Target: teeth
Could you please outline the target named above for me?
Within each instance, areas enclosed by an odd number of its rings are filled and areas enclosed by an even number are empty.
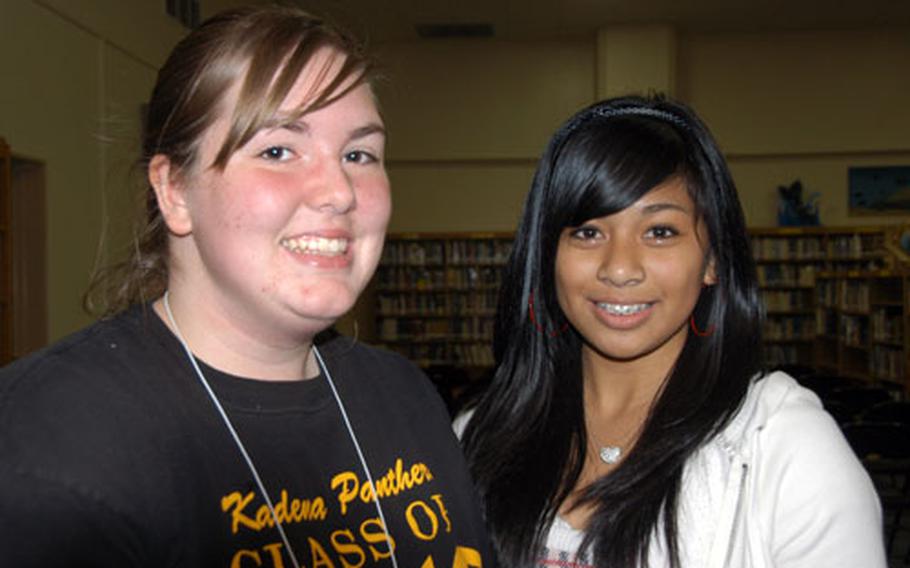
[[[292,251],[327,256],[336,256],[346,253],[349,244],[347,239],[339,238],[309,237],[300,237],[296,238],[284,239],[280,241],[280,245]]]
[[[631,315],[642,311],[648,308],[651,305],[647,303],[639,304],[621,304],[597,303],[599,308],[611,314],[620,315]]]

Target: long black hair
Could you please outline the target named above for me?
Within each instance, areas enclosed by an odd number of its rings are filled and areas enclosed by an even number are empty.
[[[494,341],[497,371],[488,391],[476,408],[463,438],[469,463],[483,501],[490,529],[503,567],[533,566],[559,508],[578,482],[588,445],[584,417],[581,360],[582,340],[574,328],[560,334],[566,323],[555,296],[554,267],[559,236],[565,228],[620,211],[672,176],[681,175],[707,231],[717,284],[703,288],[693,314],[700,327],[714,326],[710,336],[695,336],[692,331],[650,410],[635,447],[618,467],[586,489],[581,501],[594,506],[582,548],[590,548],[597,567],[646,566],[651,539],[661,534],[668,545],[672,567],[679,567],[677,512],[683,469],[689,457],[723,428],[736,413],[761,365],[760,344],[762,308],[742,209],[729,170],[713,138],[699,118],[683,104],[660,99],[625,97],[596,103],[573,116],[555,133],[537,167],[500,292]]]

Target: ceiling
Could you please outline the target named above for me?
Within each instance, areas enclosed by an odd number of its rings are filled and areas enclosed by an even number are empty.
[[[910,0],[522,0],[297,0],[300,5],[332,16],[375,43],[417,40],[416,26],[426,24],[492,24],[496,39],[536,39],[575,36],[592,36],[596,29],[606,25],[652,23],[669,23],[682,30],[708,30],[749,31],[858,28],[882,26],[910,26]]]

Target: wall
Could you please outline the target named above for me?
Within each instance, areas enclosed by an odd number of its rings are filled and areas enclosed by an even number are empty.
[[[906,217],[850,217],[847,210],[847,167],[857,165],[910,165],[910,72],[910,29],[877,29],[845,31],[820,31],[750,34],[693,34],[682,37],[679,47],[680,73],[679,95],[701,113],[727,154],[751,224],[768,226],[776,224],[776,188],[800,178],[807,191],[820,192],[821,218],[825,225],[879,224],[910,220]]]
[[[395,231],[464,230],[513,230],[537,158],[550,134],[569,113],[592,100],[595,91],[594,46],[586,41],[536,42],[464,41],[453,40],[380,46],[379,50],[389,80],[378,89],[389,132],[389,170],[393,188],[394,210],[390,230]]]
[[[116,0],[4,0],[0,5],[0,131],[17,154],[46,164],[47,229],[48,331],[52,340],[85,324],[90,318],[81,310],[81,298],[95,264],[108,258],[110,250],[98,248],[103,234],[110,237],[113,249],[121,246],[129,231],[125,204],[130,202],[124,177],[135,154],[140,105],[145,100],[167,50],[183,35],[184,29],[163,14],[163,4],[135,0],[127,2]]]
[[[604,76],[610,70],[635,68],[636,57],[659,86],[692,105],[707,121],[729,159],[751,226],[776,225],[777,187],[801,179],[808,192],[821,192],[821,221],[828,226],[904,222],[906,217],[849,217],[847,210],[847,166],[854,165],[910,164],[910,114],[905,107],[910,86],[910,34],[907,29],[762,33],[674,33],[661,25],[608,29],[596,38],[554,42],[432,41],[380,46],[393,86],[380,90],[390,129],[389,166],[395,201],[392,231],[513,230],[537,158],[553,129],[573,111],[594,100],[596,91],[613,94],[617,85],[631,84],[622,77]],[[644,50],[638,38],[657,43],[655,49]],[[674,88],[663,88],[670,76]],[[675,38],[675,46],[667,46],[667,38]]]

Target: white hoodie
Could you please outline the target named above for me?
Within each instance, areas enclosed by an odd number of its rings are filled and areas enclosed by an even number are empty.
[[[824,411],[817,397],[786,374],[776,372],[753,384],[742,407],[728,426],[691,457],[684,471],[678,515],[678,538],[682,567],[691,568],[886,568],[880,505],[873,484],[832,418]],[[547,539],[550,557],[555,558],[560,550],[573,553],[583,535],[558,518]],[[650,547],[650,568],[662,568],[669,565],[665,542],[658,535]]]

